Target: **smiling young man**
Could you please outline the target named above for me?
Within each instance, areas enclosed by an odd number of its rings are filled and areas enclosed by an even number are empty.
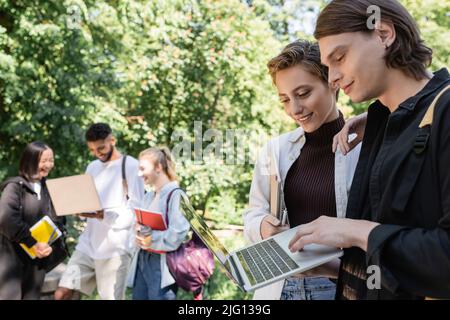
[[[422,299],[428,296],[436,298],[450,298],[450,174],[448,167],[450,161],[450,90],[444,91],[450,83],[449,72],[445,69],[432,73],[427,70],[432,60],[432,50],[425,46],[414,21],[405,8],[395,0],[334,0],[327,5],[318,18],[315,34],[320,46],[322,63],[329,67],[329,80],[331,84],[338,86],[356,103],[376,99],[369,107],[362,149],[352,186],[347,209],[347,219],[338,219],[324,216],[300,228],[290,245],[292,251],[299,250],[309,243],[318,243],[346,248],[340,270],[336,299]],[[367,22],[374,4],[380,10],[381,19],[372,29]],[[436,101],[434,109],[429,107]]]
[[[88,218],[87,225],[80,237],[75,251],[59,284],[60,287],[55,294],[55,299],[70,299],[74,289],[90,296],[96,286],[101,300],[119,300],[124,299],[126,279],[131,259],[131,252],[133,248],[133,214],[128,205],[128,201],[139,202],[144,195],[144,188],[142,180],[138,176],[138,161],[128,155],[124,164],[124,156],[116,147],[116,140],[108,124],[95,123],[86,132],[87,145],[91,153],[97,159],[89,164],[86,170],[94,179],[97,191],[104,210],[94,215],[81,215]],[[125,173],[128,190],[122,181]]]

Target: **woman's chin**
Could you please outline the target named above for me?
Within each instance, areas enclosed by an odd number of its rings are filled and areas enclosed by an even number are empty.
[[[48,171],[47,173],[41,173],[39,176],[39,180],[40,180],[47,177],[49,175]]]
[[[305,133],[311,133],[317,130],[319,128],[316,125],[312,124],[299,124],[302,129],[303,129]]]

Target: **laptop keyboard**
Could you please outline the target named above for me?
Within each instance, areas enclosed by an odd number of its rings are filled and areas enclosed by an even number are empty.
[[[266,281],[298,268],[297,264],[278,244],[274,239],[270,239],[239,251],[236,254],[248,276],[250,274],[249,280],[252,285]]]

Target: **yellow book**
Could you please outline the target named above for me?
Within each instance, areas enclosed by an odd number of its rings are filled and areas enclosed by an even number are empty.
[[[48,216],[45,216],[40,220],[33,226],[30,229],[31,234],[37,242],[46,242],[51,244],[63,234],[61,232],[54,223]],[[24,251],[30,256],[31,260],[36,258],[36,253],[34,249],[28,247],[22,243],[20,244]]]

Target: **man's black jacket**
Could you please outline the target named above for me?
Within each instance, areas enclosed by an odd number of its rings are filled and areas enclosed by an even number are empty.
[[[440,91],[450,83],[449,72],[442,68],[418,94],[406,100],[392,114],[378,100],[369,107],[367,124],[360,157],[355,174],[350,194],[347,210],[347,218],[371,220],[382,223],[369,234],[367,254],[356,247],[346,250],[341,267],[336,298],[373,299],[418,299],[428,296],[439,298],[450,298],[450,89],[441,97],[436,107],[431,128],[424,132],[418,128],[429,106]],[[368,290],[366,282],[367,268],[371,265],[379,266],[381,271],[381,289]],[[426,133],[430,134],[427,141]]]

